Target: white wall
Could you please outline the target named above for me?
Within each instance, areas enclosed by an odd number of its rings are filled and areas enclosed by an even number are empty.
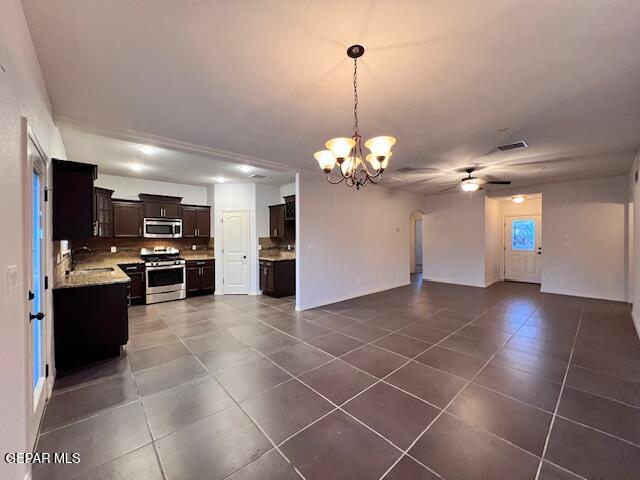
[[[223,282],[223,257],[222,214],[223,210],[247,210],[249,214],[249,250],[248,259],[250,280],[249,285],[249,294],[256,295],[258,288],[258,267],[257,252],[258,238],[256,234],[256,184],[248,183],[226,183],[213,185],[214,197],[214,226],[216,266],[216,296],[224,293]]]
[[[501,269],[503,254],[503,216],[500,202],[491,198],[485,197],[485,234],[484,238],[485,258],[485,286],[491,285],[501,279]]]
[[[260,184],[256,184],[256,221],[257,237],[270,237],[270,213],[269,206],[283,203],[282,197],[280,192],[281,188],[277,186]]]
[[[542,291],[546,292],[623,301],[627,300],[626,288],[628,267],[628,257],[627,214],[630,195],[627,177],[611,177],[545,185],[542,189],[543,201],[543,254]]]
[[[357,191],[344,185],[330,185],[320,172],[303,172],[298,174],[297,211],[297,309],[306,309],[408,284],[410,280],[410,212],[422,208],[422,198],[416,195],[387,189],[381,186],[368,185]]]
[[[294,181],[293,183],[282,185],[280,188],[280,201],[276,203],[282,203],[283,201],[282,197],[290,196],[292,195],[296,195],[296,184]]]
[[[5,48],[4,63],[7,72],[0,71],[0,214],[5,224],[12,227],[3,230],[0,252],[0,303],[2,324],[0,334],[0,419],[3,426],[0,436],[0,453],[30,451],[32,445],[27,445],[27,420],[31,408],[30,373],[27,366],[28,339],[27,332],[27,283],[26,260],[27,255],[26,226],[26,186],[28,171],[26,163],[20,116],[26,116],[33,132],[49,157],[66,158],[61,137],[53,122],[50,103],[20,1],[0,2],[0,41]],[[7,464],[3,460],[0,464],[0,479],[23,479],[29,466]],[[13,265],[18,269],[17,287],[9,291],[6,270]],[[50,307],[50,291],[47,292],[47,303]],[[48,274],[52,275],[52,265],[48,264]]]
[[[631,259],[629,271],[629,300],[633,305],[632,314],[638,335],[640,336],[640,249],[637,244],[640,234],[640,204],[640,180],[636,183],[635,178],[636,173],[640,167],[640,151],[639,151],[630,170],[629,181],[631,197],[630,236],[630,255]]]
[[[138,177],[127,177],[103,174],[99,171],[98,178],[95,183],[95,186],[114,190],[113,198],[139,200],[138,194],[142,193],[164,195],[182,197],[182,203],[186,204],[205,205],[209,205],[207,194],[207,187],[150,180]]]
[[[424,202],[423,233],[423,279],[428,280],[481,287],[485,287],[485,197],[483,191],[470,195],[457,192],[448,194],[426,196]]]

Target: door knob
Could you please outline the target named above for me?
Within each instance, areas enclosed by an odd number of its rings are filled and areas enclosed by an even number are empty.
[[[35,320],[33,319],[41,320],[45,317],[44,313],[40,312],[39,312],[36,314],[35,315],[30,313],[29,315],[30,321]]]

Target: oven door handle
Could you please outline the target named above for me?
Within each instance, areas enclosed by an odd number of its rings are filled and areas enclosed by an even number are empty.
[[[161,266],[147,267],[147,272],[151,272],[161,270],[178,269],[185,268],[185,266],[186,265],[183,264],[179,265]]]

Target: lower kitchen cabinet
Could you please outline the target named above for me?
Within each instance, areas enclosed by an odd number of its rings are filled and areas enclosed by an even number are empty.
[[[54,289],[53,294],[55,354],[56,370],[63,371],[119,355],[121,345],[128,343],[128,303],[127,299],[128,283],[111,284],[69,288]]]
[[[282,260],[276,261],[260,260],[260,287],[264,295],[276,297],[281,297],[295,295],[296,274],[295,271],[295,260]]]
[[[145,304],[146,281],[145,280],[145,266],[141,263],[136,263],[134,264],[124,264],[118,265],[129,277],[131,279],[129,293],[130,304],[133,305]]]
[[[210,294],[214,293],[215,285],[215,260],[211,259],[206,260],[187,260],[186,265],[186,280],[187,296],[192,296],[204,294]]]

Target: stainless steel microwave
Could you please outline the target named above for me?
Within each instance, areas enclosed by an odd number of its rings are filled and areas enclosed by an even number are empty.
[[[143,229],[143,237],[148,238],[182,238],[182,219],[144,218]]]

